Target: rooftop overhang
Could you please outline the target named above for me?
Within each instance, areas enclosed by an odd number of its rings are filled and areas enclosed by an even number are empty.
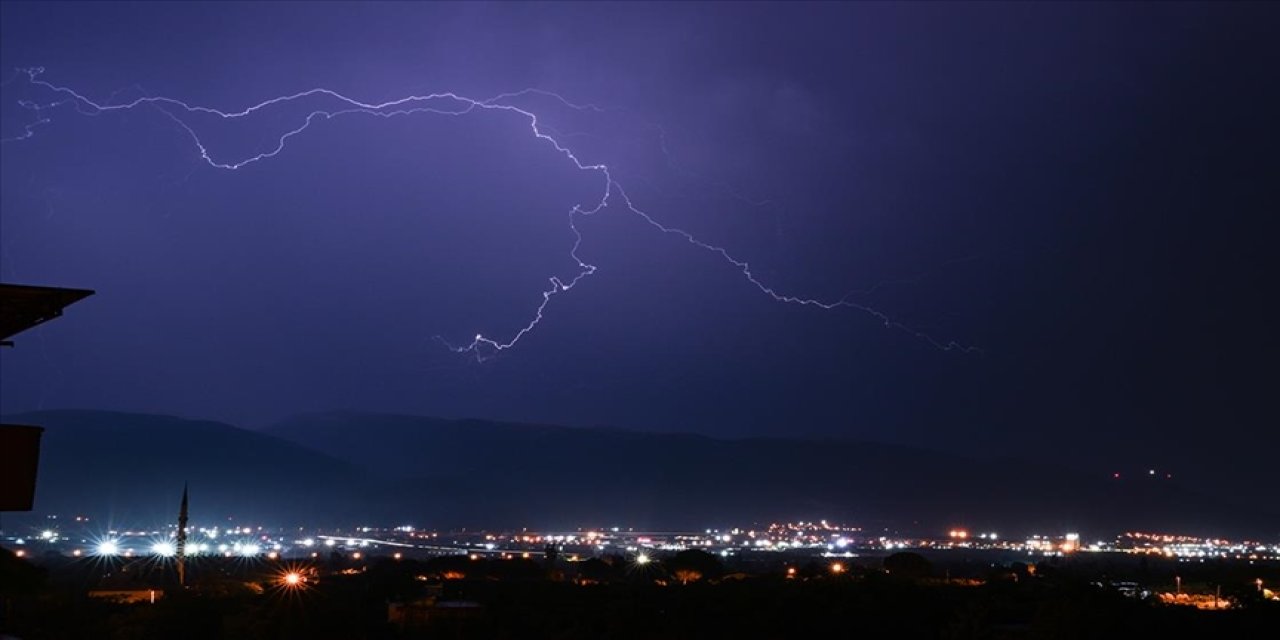
[[[92,290],[0,283],[0,345],[10,346],[9,338],[21,332],[60,316],[66,307],[93,294]]]

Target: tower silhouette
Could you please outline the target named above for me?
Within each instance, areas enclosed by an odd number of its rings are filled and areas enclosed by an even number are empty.
[[[178,577],[178,582],[180,587],[185,587],[185,558],[186,532],[188,517],[188,490],[185,482],[178,519],[178,525],[176,545],[176,562]]]

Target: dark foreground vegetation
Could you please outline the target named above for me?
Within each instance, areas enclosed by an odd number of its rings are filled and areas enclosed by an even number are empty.
[[[1095,584],[1096,574],[1053,564],[988,566],[981,577],[958,577],[913,554],[842,565],[837,573],[829,562],[784,563],[743,573],[702,552],[685,552],[643,565],[621,557],[570,563],[540,558],[473,560],[464,556],[418,560],[332,558],[304,563],[207,558],[193,567],[190,589],[164,588],[160,597],[131,604],[89,595],[105,587],[145,594],[172,573],[152,560],[104,562],[49,558],[33,564],[0,551],[1,636],[6,634],[27,640],[73,638],[134,639],[401,638],[563,638],[568,639],[723,638],[1274,638],[1280,629],[1280,604],[1253,597],[1238,579],[1223,593],[1239,606],[1220,612],[1166,605]],[[282,578],[291,572],[300,580],[291,586]]]

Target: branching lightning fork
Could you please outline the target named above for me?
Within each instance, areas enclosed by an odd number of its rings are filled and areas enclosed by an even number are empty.
[[[582,171],[598,174],[603,184],[599,201],[572,206],[567,221],[574,240],[569,254],[578,265],[578,272],[567,280],[552,276],[529,322],[504,341],[477,333],[468,344],[453,345],[441,340],[450,350],[483,359],[511,348],[540,324],[553,296],[569,291],[598,269],[580,258],[578,252],[584,239],[576,226],[577,217],[593,215],[617,203],[663,234],[673,235],[698,248],[717,255],[734,268],[752,285],[777,302],[826,309],[849,308],[868,314],[890,328],[904,331],[944,351],[979,352],[978,348],[940,340],[897,321],[877,309],[845,299],[826,301],[781,293],[755,277],[748,262],[734,257],[725,248],[702,241],[683,229],[664,225],[634,203],[606,165],[585,163],[539,123],[538,114],[508,102],[531,94],[554,99],[568,108],[580,111],[604,111],[595,104],[574,104],[556,93],[532,88],[477,100],[450,92],[413,95],[381,103],[364,103],[323,87],[273,98],[238,111],[227,111],[190,104],[173,98],[148,96],[121,103],[98,103],[68,87],[56,85],[42,78],[43,68],[20,69],[17,78],[25,77],[31,83],[63,97],[45,104],[22,100],[19,105],[35,114],[34,120],[25,126],[22,134],[3,140],[9,142],[35,137],[37,129],[50,123],[49,110],[68,105],[89,116],[153,105],[188,133],[202,160],[216,169],[237,170],[281,154],[290,139],[304,132],[317,121],[357,114],[385,118],[415,114],[459,116],[480,110],[504,112],[527,119],[532,136],[547,143]],[[226,119],[242,119],[269,107],[311,98],[333,99],[339,106],[335,109],[312,109],[299,126],[280,135],[273,149],[236,160],[216,160],[194,128],[179,116],[183,114],[204,114]]]

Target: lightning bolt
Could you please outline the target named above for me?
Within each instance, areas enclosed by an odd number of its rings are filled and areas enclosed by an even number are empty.
[[[568,292],[599,269],[578,256],[583,239],[576,223],[580,217],[594,215],[616,204],[657,230],[717,256],[741,274],[746,281],[776,302],[829,310],[848,308],[867,314],[888,328],[905,332],[941,350],[980,353],[979,349],[952,341],[942,341],[898,321],[875,308],[850,300],[850,296],[828,301],[782,293],[756,277],[749,262],[732,255],[726,248],[701,240],[685,230],[664,224],[635,204],[606,164],[584,162],[559,140],[534,112],[510,103],[530,95],[549,98],[572,110],[603,112],[607,109],[594,104],[576,104],[553,92],[532,88],[500,94],[486,99],[474,99],[451,92],[411,95],[382,103],[366,103],[322,87],[272,98],[235,112],[190,104],[170,97],[146,96],[122,103],[97,102],[74,90],[42,79],[43,68],[17,69],[16,77],[63,97],[52,102],[19,101],[19,105],[35,114],[20,135],[2,141],[11,142],[34,138],[39,128],[52,122],[49,111],[69,104],[78,112],[90,116],[148,106],[155,107],[187,133],[203,161],[213,168],[234,171],[280,155],[294,136],[300,135],[316,123],[354,114],[383,118],[420,114],[459,116],[479,111],[504,112],[527,120],[531,135],[550,146],[580,171],[598,175],[603,187],[597,202],[575,204],[568,212],[568,227],[574,239],[568,255],[577,263],[577,273],[568,279],[552,276],[529,321],[508,338],[498,339],[478,333],[466,344],[455,345],[437,337],[450,350],[484,360],[513,347],[542,322],[553,297]],[[311,110],[300,125],[281,134],[271,149],[237,159],[216,159],[195,129],[179,116],[183,114],[201,114],[231,120],[246,118],[265,109],[310,98],[333,100],[338,108]],[[660,129],[663,151],[668,156],[665,131]]]

